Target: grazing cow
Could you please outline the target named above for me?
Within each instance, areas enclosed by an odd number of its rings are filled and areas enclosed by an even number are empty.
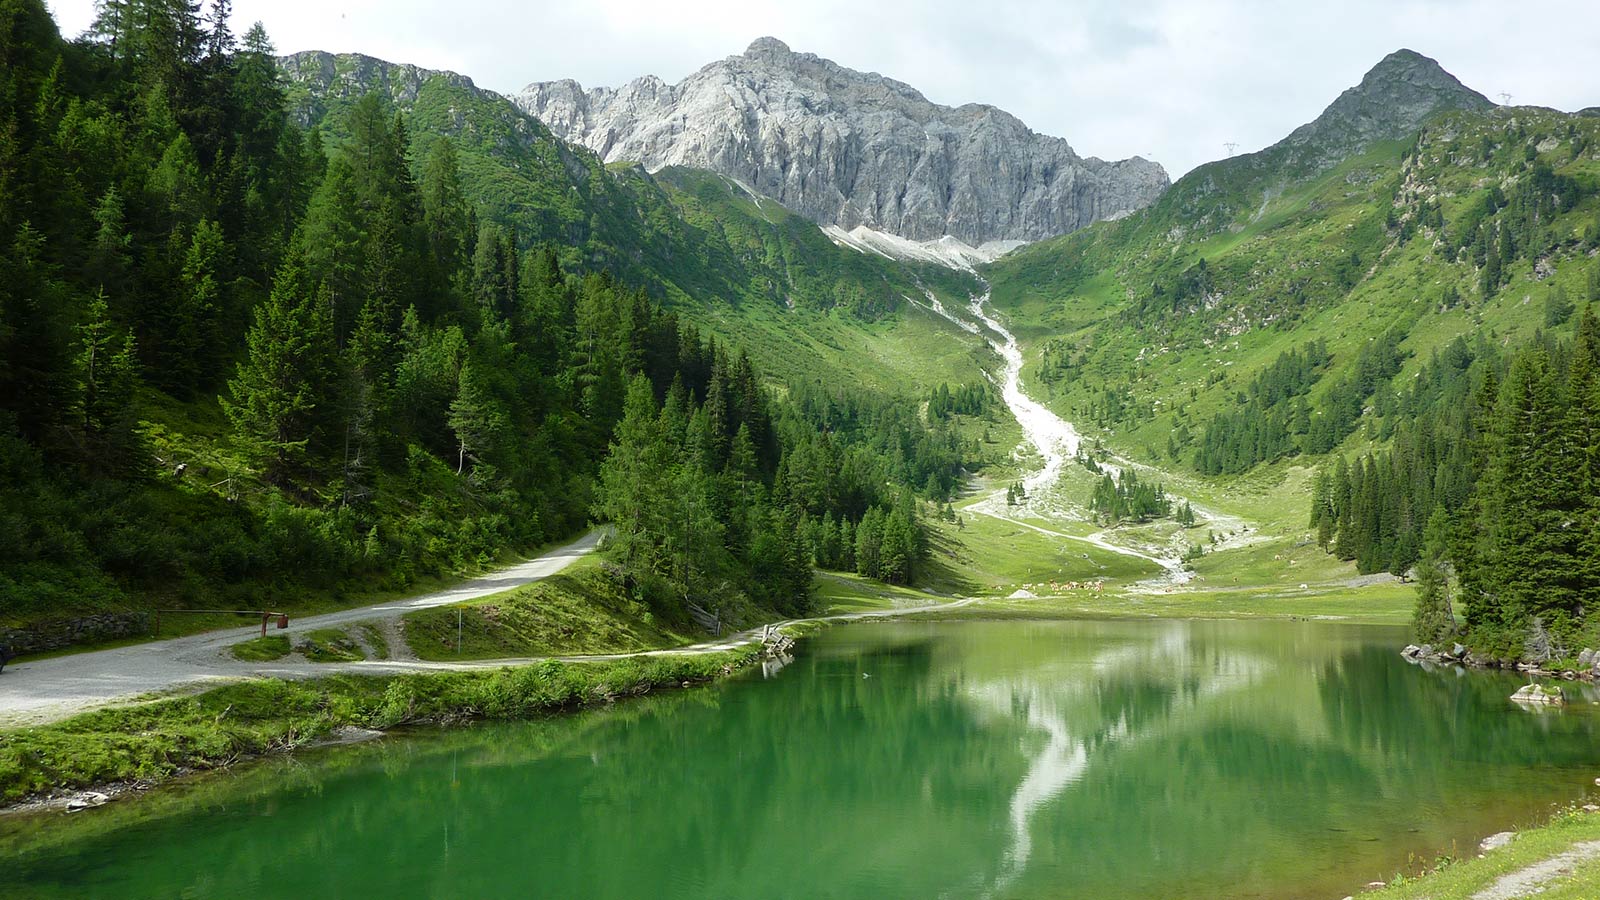
[[[0,645],[0,672],[2,672],[9,661],[15,658],[17,654],[13,651],[11,647],[7,645]]]

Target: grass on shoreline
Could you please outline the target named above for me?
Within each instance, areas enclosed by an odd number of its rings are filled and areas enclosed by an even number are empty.
[[[722,652],[576,663],[548,662],[483,672],[423,673],[381,677],[338,674],[299,682],[271,679],[232,684],[195,695],[169,698],[135,706],[100,709],[45,726],[0,730],[0,807],[53,791],[135,780],[160,781],[185,771],[223,768],[245,758],[288,751],[311,744],[348,725],[381,730],[409,724],[448,723],[476,719],[508,720],[545,715],[690,682],[704,682],[743,667],[759,655],[757,647]]]
[[[1543,868],[1544,879],[1533,878],[1523,889],[1497,896],[1538,896],[1543,900],[1589,900],[1600,895],[1600,855],[1590,854],[1587,859],[1573,859],[1566,865],[1540,865],[1572,850],[1575,844],[1600,841],[1600,815],[1571,806],[1556,813],[1550,820],[1519,832],[1510,845],[1478,856],[1475,851],[1460,859],[1443,859],[1424,874],[1397,873],[1386,888],[1360,895],[1375,900],[1469,900],[1512,873],[1526,872],[1525,877],[1533,875],[1533,867]]]

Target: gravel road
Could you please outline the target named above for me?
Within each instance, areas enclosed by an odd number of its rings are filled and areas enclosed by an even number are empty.
[[[140,695],[244,677],[305,677],[345,667],[286,660],[263,663],[242,662],[231,657],[230,647],[259,633],[259,624],[124,647],[14,663],[0,673],[0,726],[30,725],[56,720],[87,708],[130,699]],[[467,601],[525,585],[557,573],[596,547],[601,531],[596,531],[550,552],[444,590],[412,598],[291,620],[289,629],[269,632],[292,637],[315,629],[350,625],[355,622],[392,620],[413,611]],[[351,666],[378,671],[388,668],[428,668],[430,664],[399,662],[389,665],[377,662]]]

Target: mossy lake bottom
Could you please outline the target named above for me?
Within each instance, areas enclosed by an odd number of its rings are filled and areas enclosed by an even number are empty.
[[[0,894],[33,897],[578,897],[1339,897],[1445,854],[1467,855],[1482,835],[1531,822],[1591,791],[1600,769],[1600,718],[1587,695],[1566,710],[1524,711],[1506,699],[1521,681],[1499,673],[1427,671],[1400,660],[1403,629],[1310,622],[1143,620],[1137,621],[950,621],[859,624],[828,629],[804,641],[796,662],[697,688],[538,721],[425,731],[257,763],[81,813],[0,817]]]

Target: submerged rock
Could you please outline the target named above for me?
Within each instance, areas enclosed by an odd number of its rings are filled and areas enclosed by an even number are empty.
[[[1481,852],[1489,852],[1509,845],[1518,835],[1514,832],[1507,831],[1491,835],[1482,840],[1479,848]]]

